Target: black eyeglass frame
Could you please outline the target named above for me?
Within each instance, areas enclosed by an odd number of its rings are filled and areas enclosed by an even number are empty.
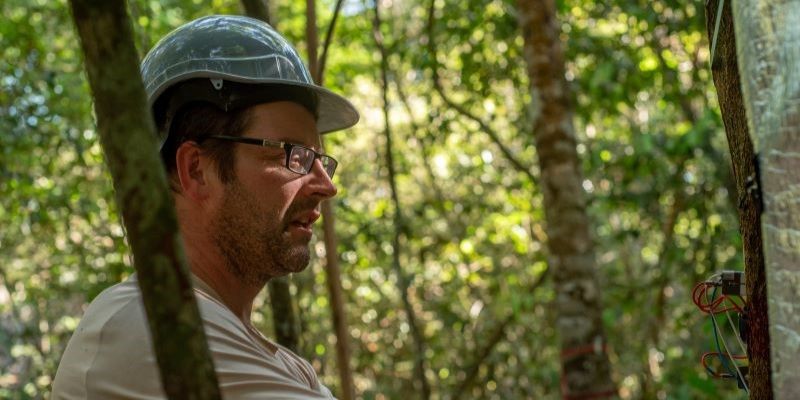
[[[253,145],[264,147],[272,147],[284,149],[286,156],[284,166],[291,171],[301,175],[305,175],[311,172],[314,162],[319,158],[323,167],[330,180],[332,179],[338,165],[338,161],[329,155],[322,154],[306,146],[280,141],[274,141],[267,139],[263,139],[247,137],[241,137],[221,135],[211,135],[205,139],[214,139]],[[295,148],[301,149],[313,153],[314,157],[304,166],[301,172],[290,167],[291,155]]]

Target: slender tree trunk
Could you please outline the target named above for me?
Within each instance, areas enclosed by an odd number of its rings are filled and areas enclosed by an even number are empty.
[[[332,202],[329,200],[322,203],[324,238],[326,252],[326,280],[331,305],[332,321],[336,338],[336,345],[337,367],[339,373],[341,389],[340,397],[344,400],[350,400],[355,398],[355,390],[350,363],[349,335],[340,276],[341,272],[339,264],[337,245],[337,237],[335,233],[335,222]]]
[[[273,19],[270,14],[269,9],[268,0],[241,0],[245,13],[247,16],[261,20],[266,22],[272,25]]]
[[[648,290],[656,296],[652,306],[653,316],[643,330],[647,332],[646,338],[653,350],[661,347],[660,339],[666,317],[667,299],[665,289],[670,284],[673,274],[670,256],[673,245],[673,239],[678,218],[685,206],[685,202],[683,188],[679,184],[672,186],[681,188],[675,192],[673,202],[662,229],[663,243],[656,265],[659,274],[655,281],[655,285]],[[658,399],[654,376],[654,372],[651,367],[650,360],[651,356],[648,352],[646,361],[643,370],[644,379],[642,383],[642,400]],[[676,179],[682,179],[686,161],[682,160],[675,175]]]
[[[268,283],[268,289],[275,333],[275,338],[278,343],[296,353],[299,351],[299,338],[301,333],[298,319],[294,309],[294,300],[290,290],[291,280],[289,276],[284,276],[271,279]]]
[[[800,391],[800,360],[797,356],[800,345],[800,314],[796,311],[800,300],[800,206],[797,199],[800,195],[800,128],[800,46],[800,31],[797,26],[800,15],[800,2],[785,0],[752,0],[733,2],[733,15],[740,76],[746,78],[741,82],[749,130],[759,158],[760,183],[753,171],[748,172],[754,179],[744,189],[757,193],[756,183],[760,186],[763,203],[763,246],[767,288],[768,320],[762,316],[755,324],[769,324],[773,391],[776,399],[796,399]],[[764,338],[751,338],[751,347]],[[763,292],[753,293],[754,299],[763,296]],[[755,290],[763,291],[756,279]],[[748,271],[748,278],[759,271]],[[740,171],[743,176],[749,171]]]
[[[270,304],[275,332],[275,338],[278,343],[296,353],[298,352],[299,338],[301,333],[300,326],[294,307],[294,300],[290,290],[291,280],[289,276],[285,276],[271,279],[267,284],[270,300]],[[243,7],[247,16],[258,19],[271,24],[275,22],[270,19],[267,0],[242,0]]]
[[[388,90],[388,57],[381,32],[380,2],[376,2],[373,24],[373,36],[380,53],[380,62],[382,105],[384,121],[385,149],[385,157],[392,201],[394,208],[394,227],[392,259],[392,267],[397,278],[397,283],[414,345],[414,372],[416,383],[420,392],[420,398],[426,400],[430,398],[431,390],[426,377],[425,354],[425,344],[409,294],[410,284],[408,277],[403,270],[400,259],[401,247],[401,242],[407,235],[407,226],[403,217],[398,195],[396,180],[396,169],[392,153],[393,149],[389,111]]]
[[[757,190],[748,190],[757,184],[755,151],[749,134],[737,60],[733,18],[730,1],[724,3],[722,14],[718,15],[719,0],[710,0],[706,5],[706,25],[710,44],[714,41],[714,32],[719,18],[715,49],[711,67],[730,150],[734,178],[738,195],[738,209],[744,254],[747,298],[748,329],[746,333],[749,369],[746,379],[750,390],[750,400],[773,399],[771,383],[770,354],[770,339],[767,306],[766,282],[761,225],[761,201]]]
[[[328,26],[324,39],[322,53],[319,57],[316,67],[318,70],[318,75],[316,78],[316,82],[320,85],[324,85],[324,75],[327,59],[327,57],[333,36],[340,11],[343,4],[343,0],[337,0],[333,13],[332,18]]]
[[[528,65],[533,112],[535,116],[533,131],[541,172],[540,184],[543,194],[548,238],[547,242],[556,289],[557,325],[561,343],[562,394],[565,399],[612,397],[617,393],[611,377],[602,322],[601,289],[596,277],[597,269],[582,183],[583,179],[576,149],[572,107],[569,103],[568,89],[564,74],[564,63],[555,11],[555,0],[518,0],[518,15],[524,41],[524,52]]]
[[[164,390],[170,399],[217,399],[221,398],[187,268],[172,202],[163,168],[157,153],[156,135],[139,72],[138,59],[134,45],[131,24],[123,0],[70,0],[72,14],[80,36],[95,107],[100,138],[113,179],[117,201],[122,214],[132,251]]]
[[[336,345],[337,367],[339,373],[341,389],[340,397],[344,400],[350,400],[355,398],[355,389],[350,362],[349,334],[344,306],[344,297],[341,282],[341,273],[339,265],[338,241],[335,230],[335,218],[333,208],[333,199],[323,202],[321,211],[323,222],[324,241],[326,252],[326,280],[330,299],[332,319],[336,338]],[[306,36],[309,64],[309,69],[317,84],[323,85],[324,70],[320,67],[325,63],[319,59],[317,50],[319,42],[316,15],[316,0],[306,0]],[[327,53],[335,26],[337,15],[334,15],[325,40],[324,47]],[[338,14],[340,4],[337,3],[335,14]]]
[[[318,79],[320,75],[318,54],[319,38],[318,32],[316,10],[316,0],[306,0],[306,43],[309,69],[317,84],[322,84]]]
[[[478,124],[481,132],[486,134],[489,138],[498,148],[503,156],[511,165],[515,170],[523,174],[529,178],[531,182],[536,183],[536,178],[533,172],[515,155],[496,131],[492,129],[489,123],[468,110],[465,106],[454,101],[446,92],[441,80],[439,71],[441,67],[437,59],[438,48],[436,42],[436,36],[434,30],[436,19],[436,0],[430,0],[428,10],[426,29],[427,37],[427,46],[432,65],[431,71],[434,90],[446,105],[454,110],[459,114]]]
[[[461,370],[465,371],[465,377],[456,387],[453,392],[452,399],[458,399],[464,398],[464,394],[473,387],[479,383],[477,379],[480,369],[480,367],[484,365],[494,349],[499,343],[505,339],[508,327],[515,323],[520,314],[512,311],[501,321],[494,327],[492,333],[485,337],[489,338],[485,340],[481,349],[476,352],[476,356],[474,360]],[[549,269],[545,269],[533,284],[528,287],[527,293],[531,295],[544,283],[549,274]]]

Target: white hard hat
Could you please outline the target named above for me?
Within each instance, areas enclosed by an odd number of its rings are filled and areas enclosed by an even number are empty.
[[[172,31],[157,43],[142,62],[141,71],[149,103],[158,119],[159,107],[167,107],[168,103],[159,97],[186,82],[208,79],[208,90],[194,90],[181,101],[207,101],[226,109],[256,104],[275,97],[274,92],[286,89],[306,91],[315,98],[317,125],[320,134],[347,128],[359,122],[359,114],[350,102],[341,96],[315,84],[299,55],[290,43],[265,22],[244,16],[218,15],[205,17],[192,21]],[[161,140],[162,145],[168,139],[164,136]]]

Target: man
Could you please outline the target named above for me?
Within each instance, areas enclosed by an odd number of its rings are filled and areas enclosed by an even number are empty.
[[[161,152],[168,174],[202,319],[223,396],[228,399],[291,399],[332,398],[330,391],[321,384],[309,363],[264,337],[250,323],[253,300],[270,278],[304,270],[309,261],[309,243],[321,202],[337,194],[331,180],[338,162],[320,151],[320,134],[349,127],[358,121],[358,113],[346,99],[315,85],[294,48],[267,24],[247,17],[213,16],[193,21],[171,32],[153,48],[142,63],[142,75],[162,141]],[[136,275],[104,292],[91,303],[66,349],[53,384],[52,399],[160,399],[164,397]]]

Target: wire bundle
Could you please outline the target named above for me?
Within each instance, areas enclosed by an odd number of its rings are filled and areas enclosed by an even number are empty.
[[[695,286],[692,293],[694,302],[701,311],[712,315],[730,311],[735,311],[742,314],[742,306],[735,302],[732,297],[724,294],[717,298],[715,295],[717,288],[721,286],[721,282],[704,281]],[[712,288],[712,295],[709,300],[708,289]],[[727,301],[728,305],[723,307],[723,304]],[[707,302],[702,302],[704,298]]]
[[[740,386],[749,394],[749,390],[745,378],[747,367],[739,365],[735,360],[748,360],[746,348],[741,339],[741,335],[733,321],[730,315],[731,310],[741,316],[744,312],[744,304],[740,305],[734,298],[738,298],[744,303],[740,296],[727,295],[723,294],[717,296],[718,290],[722,285],[722,274],[715,274],[707,280],[696,285],[692,292],[693,301],[702,312],[709,314],[712,324],[716,351],[704,353],[701,357],[701,363],[706,371],[715,378],[736,379]],[[733,354],[730,350],[715,316],[724,313],[741,349],[742,354]],[[713,370],[708,363],[708,358],[717,357],[724,368],[721,370]]]

